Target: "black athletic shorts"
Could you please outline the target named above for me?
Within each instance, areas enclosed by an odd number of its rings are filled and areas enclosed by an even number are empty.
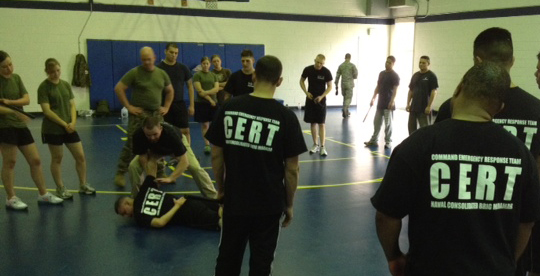
[[[195,102],[195,111],[194,120],[201,123],[205,122],[209,122],[213,121],[213,120],[218,108],[216,107],[211,106],[211,104],[209,103]]]
[[[169,123],[170,124],[179,128],[189,128],[188,115],[188,110],[185,102],[183,101],[178,101],[172,103],[168,112],[164,117],[165,122]]]
[[[320,102],[315,104],[314,100],[306,98],[306,103],[305,107],[304,120],[307,123],[312,123],[323,124],[325,123],[326,115],[326,99],[324,99]]]
[[[34,140],[31,133],[27,127],[19,128],[10,127],[8,128],[0,128],[0,143],[2,143],[19,146],[23,146],[28,145],[34,143]]]
[[[64,144],[67,144],[76,143],[81,141],[79,136],[77,132],[76,131],[72,133],[60,134],[61,135],[55,134],[46,134],[42,133],[42,142],[45,144],[56,145],[60,146]]]

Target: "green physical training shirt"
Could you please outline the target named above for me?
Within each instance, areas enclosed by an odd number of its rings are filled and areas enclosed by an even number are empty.
[[[28,93],[19,75],[14,74],[9,78],[5,78],[2,76],[0,76],[0,98],[3,99],[15,100],[20,99],[26,94]],[[0,128],[10,128],[8,127],[23,128],[27,125],[22,121],[14,114],[4,115],[0,115]]]
[[[71,107],[70,100],[74,98],[74,96],[70,84],[63,80],[60,80],[58,84],[54,84],[48,80],[44,80],[40,85],[38,89],[38,104],[47,103],[50,105],[50,109],[64,121],[69,124],[72,120],[71,115]],[[67,133],[64,127],[58,124],[45,116],[42,122],[42,133],[47,134],[56,134],[58,135]]]
[[[206,91],[214,88],[216,82],[218,82],[218,78],[215,74],[211,72],[207,72],[199,71],[193,77],[193,82],[200,82],[202,89]],[[208,102],[207,100],[202,97],[197,93],[195,94],[197,94],[195,102]],[[217,97],[215,93],[214,95],[210,95],[213,101],[217,103]]]
[[[130,104],[148,110],[153,111],[158,110],[161,105],[162,99],[162,92],[164,88],[171,84],[170,78],[165,71],[157,67],[152,71],[145,70],[141,65],[130,70],[122,77],[121,82],[127,86],[133,89]]]

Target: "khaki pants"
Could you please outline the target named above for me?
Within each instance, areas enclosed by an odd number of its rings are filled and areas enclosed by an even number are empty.
[[[182,135],[182,141],[185,146],[187,151],[186,153],[189,164],[187,169],[190,173],[203,196],[210,198],[217,198],[217,193],[210,177],[206,171],[201,167],[196,157],[187,141],[185,135]],[[132,187],[132,196],[134,199],[139,190],[140,185],[143,183],[145,176],[144,169],[141,165],[139,161],[139,156],[137,155],[133,159],[129,165],[129,176]]]

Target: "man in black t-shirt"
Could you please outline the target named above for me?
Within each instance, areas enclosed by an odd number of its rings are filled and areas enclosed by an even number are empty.
[[[367,146],[378,146],[378,138],[383,118],[384,116],[385,128],[385,148],[389,149],[391,147],[391,143],[393,112],[395,109],[395,103],[394,103],[400,79],[397,73],[393,69],[396,60],[394,56],[390,56],[386,59],[385,70],[380,72],[376,88],[370,103],[372,107],[378,94],[378,99],[377,110],[374,119],[374,131],[370,141],[363,143]]]
[[[242,51],[241,56],[242,69],[235,72],[230,76],[223,90],[225,91],[225,101],[233,97],[234,97],[251,93],[254,89],[254,83],[252,77],[254,70],[254,65],[255,61],[253,52],[247,49]]]
[[[540,101],[534,96],[512,83],[506,94],[504,110],[495,115],[493,121],[502,126],[512,134],[521,140],[529,150],[537,162],[537,167],[540,167]],[[514,64],[513,45],[511,33],[505,29],[494,27],[485,30],[478,35],[474,41],[473,54],[475,63],[479,63],[485,61],[495,62],[502,66],[509,72]],[[523,256],[524,261],[518,263],[518,268],[515,275],[524,276],[529,270],[529,275],[540,276],[540,226],[536,225],[533,230],[530,246],[525,252]],[[441,105],[435,122],[437,123],[451,117],[452,111],[451,100],[449,99]]]
[[[535,221],[540,220],[540,188],[537,168],[534,160],[523,143],[490,119],[504,107],[505,94],[511,78],[505,69],[491,62],[483,62],[470,69],[463,78],[462,84],[453,96],[454,112],[451,119],[417,130],[395,148],[382,183],[372,199],[373,206],[377,209],[376,222],[378,236],[385,253],[392,275],[419,276],[429,275],[446,276],[470,275],[481,276],[513,276],[516,268],[515,261],[523,252]],[[409,252],[405,255],[401,252],[398,241],[401,228],[401,219],[409,215]]]
[[[150,117],[145,119],[143,127],[135,132],[133,136],[133,154],[137,156],[132,160],[129,166],[129,173],[132,186],[132,197],[135,198],[139,187],[144,179],[144,167],[149,153],[161,156],[172,156],[178,163],[175,170],[169,177],[163,178],[158,178],[156,181],[160,183],[173,183],[186,169],[190,171],[196,184],[203,195],[209,198],[217,198],[217,193],[208,174],[200,165],[189,145],[178,129],[166,123],[161,123],[159,117]]]
[[[182,134],[185,135],[189,143],[191,142],[189,127],[188,116],[194,116],[194,91],[191,72],[187,66],[177,61],[177,59],[179,52],[178,46],[174,43],[168,43],[165,50],[166,58],[160,62],[157,66],[165,71],[169,77],[174,90],[174,98],[168,113],[164,117],[165,121],[174,126],[180,128]],[[187,108],[184,99],[184,85],[187,83],[190,104]]]
[[[408,127],[409,135],[420,127],[424,127],[430,124],[431,118],[432,105],[437,94],[438,82],[436,75],[429,69],[430,59],[427,55],[420,58],[419,65],[420,71],[416,72],[412,77],[410,82],[406,109],[409,113]]]
[[[159,228],[172,224],[210,230],[218,230],[220,226],[219,202],[193,197],[183,197],[177,198],[160,190],[156,182],[157,161],[155,155],[149,155],[147,159],[146,168],[147,175],[143,183],[140,188],[140,191],[135,198],[125,197],[119,198],[115,203],[115,210],[117,214],[126,217],[133,217],[139,226]]]
[[[250,275],[270,275],[280,228],[280,218],[285,214],[282,227],[289,226],[293,217],[293,200],[299,178],[298,156],[307,150],[299,122],[294,113],[272,98],[277,86],[281,84],[282,64],[275,56],[265,56],[258,61],[254,72],[255,90],[251,94],[230,99],[221,108],[206,135],[207,139],[212,143],[212,165],[218,187],[219,198],[223,199],[224,207],[222,235],[215,273],[216,276],[231,275],[239,275],[247,240],[251,249],[250,268]]]
[[[328,154],[325,145],[325,130],[326,108],[326,96],[332,89],[332,73],[324,66],[325,60],[325,56],[321,54],[318,54],[315,60],[315,64],[304,68],[300,81],[300,87],[306,95],[304,121],[311,124],[311,132],[313,141],[313,145],[310,151],[310,155],[319,151],[321,156],[327,156]],[[305,82],[306,78],[308,81],[308,87],[306,90]]]

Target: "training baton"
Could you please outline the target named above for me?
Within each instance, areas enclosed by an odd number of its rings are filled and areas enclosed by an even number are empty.
[[[23,114],[28,117],[34,120],[35,116],[22,110],[21,108],[9,105],[3,104],[5,103],[0,103],[0,106],[2,106],[13,110]]]

